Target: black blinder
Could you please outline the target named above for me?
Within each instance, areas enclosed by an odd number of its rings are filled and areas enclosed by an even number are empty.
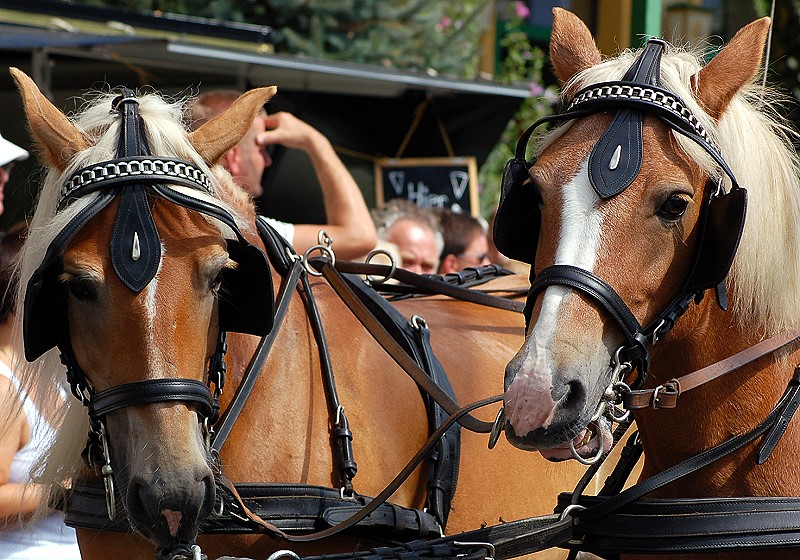
[[[64,290],[64,286],[59,283],[57,276],[61,268],[58,263],[53,263],[44,270],[37,271],[28,282],[24,300],[23,330],[25,358],[29,361],[33,361],[52,348],[58,345],[67,329],[66,318],[66,294]]]
[[[500,199],[493,226],[493,237],[496,248],[507,257],[532,264],[536,253],[541,219],[538,196],[530,179],[529,170],[532,164],[523,159],[513,158],[507,162],[503,172]]]
[[[686,292],[693,293],[712,288],[722,283],[729,272],[740,241],[745,221],[747,202],[747,191],[742,188],[735,188],[730,192],[711,197],[706,204],[698,233],[698,246],[696,250],[694,262],[685,288]]]
[[[274,314],[273,287],[269,264],[265,254],[260,248],[253,245],[247,245],[235,240],[227,240],[228,257],[238,265],[224,272],[219,294],[219,328],[226,331],[244,333],[259,336],[267,335],[272,330]]]

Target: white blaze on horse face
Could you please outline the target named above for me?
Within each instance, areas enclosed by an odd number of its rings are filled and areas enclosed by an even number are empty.
[[[565,320],[571,314],[566,310],[567,298],[573,291],[565,286],[550,286],[542,294],[541,310],[527,337],[523,347],[517,358],[522,358],[514,379],[506,392],[506,403],[509,420],[517,436],[523,437],[537,428],[549,428],[558,403],[553,398],[553,374],[556,368],[563,368],[567,361],[584,365],[591,357],[578,355],[581,345],[577,338],[582,331],[581,326]],[[589,182],[587,157],[571,181],[562,187],[562,203],[560,232],[554,264],[569,265],[592,271],[597,261],[603,217],[598,207],[599,198]],[[553,353],[569,349],[569,356],[557,356]],[[589,353],[596,355],[594,347]]]
[[[147,343],[148,364],[158,364],[159,350],[157,346],[156,333],[157,296],[161,269],[163,265],[163,255],[155,275],[148,285],[144,288],[145,316],[148,340]],[[165,248],[162,242],[162,256],[165,252]]]

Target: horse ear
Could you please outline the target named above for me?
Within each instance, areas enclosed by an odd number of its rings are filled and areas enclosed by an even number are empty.
[[[207,164],[215,164],[223,154],[233,147],[243,138],[256,116],[263,106],[278,91],[275,86],[253,89],[243,94],[227,109],[189,134],[189,140]]]
[[[36,84],[28,75],[16,68],[10,67],[10,72],[16,83],[21,94],[26,115],[31,133],[37,145],[42,163],[60,170],[64,169],[67,162],[77,153],[90,147],[90,143],[82,131],[60,110],[53,105],[41,92]]]
[[[736,93],[755,78],[761,66],[768,32],[771,21],[769,17],[763,17],[740,29],[727,45],[703,68],[692,79],[692,84],[698,91],[697,98],[703,109],[715,119],[719,119]]]
[[[579,72],[600,63],[601,55],[588,28],[574,13],[557,7],[553,9],[553,25],[550,44],[550,55],[556,76],[563,85]]]

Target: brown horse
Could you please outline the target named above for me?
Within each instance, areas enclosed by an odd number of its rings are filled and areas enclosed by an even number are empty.
[[[517,180],[506,196],[528,198],[525,211],[498,213],[498,246],[533,262],[536,273],[528,303],[529,319],[525,342],[505,371],[506,436],[515,445],[557,460],[593,456],[611,443],[608,401],[649,395],[648,407],[634,410],[644,450],[644,480],[761,423],[780,400],[800,359],[797,342],[696,388],[684,386],[674,409],[662,408],[667,397],[674,400],[682,387],[669,381],[733,355],[773,335],[797,330],[799,321],[800,173],[788,130],[770,106],[776,96],[756,84],[770,22],[766,17],[745,27],[704,67],[701,56],[651,40],[646,48],[603,61],[587,27],[572,14],[556,8],[550,52],[568,107],[567,123],[545,137],[526,184]],[[649,497],[676,498],[750,496],[800,496],[797,462],[800,451],[800,424],[794,419],[765,463],[756,456],[764,443],[760,438],[714,463],[652,493]],[[646,382],[632,390],[619,382],[641,383],[648,353],[650,361]],[[730,555],[747,558],[772,557],[766,551]],[[790,557],[784,549],[773,556]]]
[[[93,422],[95,459],[108,474],[135,533],[117,533],[79,529],[79,541],[84,558],[152,558],[154,549],[192,541],[215,502],[215,487],[204,422],[211,414],[205,389],[206,372],[218,348],[219,329],[231,330],[226,358],[228,379],[219,402],[225,411],[260,340],[272,320],[272,290],[285,282],[274,267],[268,273],[253,205],[216,160],[236,142],[275,88],[256,89],[243,95],[227,112],[188,135],[181,123],[181,104],[170,104],[156,94],[100,95],[72,121],[51,104],[23,72],[12,70],[23,96],[29,126],[48,170],[21,261],[19,307],[28,366],[24,377],[51,391],[65,383],[57,346],[69,368],[75,392],[95,400],[90,406],[103,423]],[[320,356],[302,298],[294,292],[261,376],[221,452],[220,466],[233,482],[282,482],[336,487],[338,480],[331,453],[331,422],[320,372]],[[323,279],[312,278],[312,289],[323,321],[340,398],[354,435],[354,450],[359,469],[353,485],[357,494],[375,496],[395,476],[428,437],[428,419],[418,388],[363,328]],[[459,481],[446,531],[451,533],[552,511],[556,493],[570,488],[583,471],[582,465],[556,465],[502,443],[490,453],[486,436],[463,431]],[[402,313],[424,317],[431,329],[433,345],[451,379],[460,404],[502,392],[498,375],[522,340],[523,328],[520,314],[434,297],[399,302]],[[69,399],[58,441],[48,455],[41,482],[68,485],[86,473],[80,456],[87,430],[86,411],[77,399]],[[263,535],[201,535],[198,542],[210,559],[224,554],[260,558],[277,549],[289,547],[303,554],[360,548],[375,541],[348,536],[295,547]],[[152,158],[181,160],[170,176],[152,178],[143,186],[125,178],[139,169],[118,159],[141,160],[144,146]],[[391,498],[398,505],[420,508],[425,494],[425,474],[418,468]],[[178,395],[170,401],[166,381],[177,379]],[[497,408],[475,413],[486,422],[494,418]],[[123,184],[106,182],[110,173]],[[156,229],[148,230],[148,213]]]

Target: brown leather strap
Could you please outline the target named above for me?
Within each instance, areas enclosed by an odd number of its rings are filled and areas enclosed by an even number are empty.
[[[247,523],[260,532],[267,534],[273,538],[278,539],[285,539],[289,536],[274,525],[264,520],[259,516],[253,513],[244,503],[234,485],[227,477],[220,473],[216,473],[215,478],[218,483],[218,487],[224,490],[227,496],[227,507],[232,510],[227,513]],[[224,499],[222,503],[226,503]]]
[[[334,266],[340,272],[395,279],[416,288],[419,294],[434,295],[445,295],[452,298],[470,302],[485,306],[521,313],[524,308],[524,302],[497,296],[487,292],[447,283],[446,281],[431,275],[421,275],[399,268],[386,265],[337,260]],[[527,295],[527,289],[517,295],[521,297]],[[479,269],[474,269],[479,273]]]
[[[773,336],[720,361],[678,378],[669,381],[652,389],[631,390],[623,396],[623,403],[626,409],[658,408],[674,408],[680,394],[690,390],[740,368],[758,359],[774,352],[800,339],[800,331],[792,331]]]
[[[321,266],[322,274],[340,298],[380,345],[415,382],[421,389],[428,393],[435,402],[450,415],[457,413],[461,407],[454,401],[425,373],[380,323],[359,298],[355,295],[337,269],[328,262]],[[466,429],[479,433],[488,433],[492,431],[493,423],[480,420],[470,415],[466,415],[458,422]]]

